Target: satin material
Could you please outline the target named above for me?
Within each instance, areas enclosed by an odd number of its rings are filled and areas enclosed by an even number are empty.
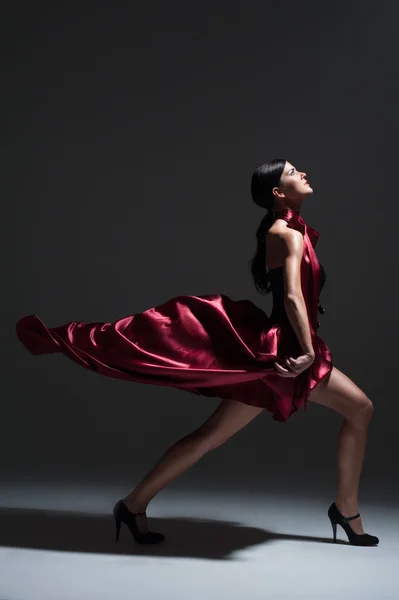
[[[308,226],[297,211],[286,209],[276,214],[276,218],[283,218],[289,226],[302,232],[304,241],[304,251],[301,267],[301,283],[308,314],[315,359],[311,367],[294,378],[283,378],[275,371],[274,361],[282,362],[285,358],[302,354],[297,338],[284,311],[280,310],[278,319],[274,308],[270,317],[250,300],[234,300],[223,294],[177,296],[158,306],[134,315],[129,315],[112,322],[71,322],[55,327],[47,327],[36,314],[22,317],[16,325],[16,334],[28,351],[35,355],[61,352],[76,363],[99,374],[120,379],[177,388],[205,396],[236,400],[249,405],[266,408],[276,421],[284,422],[302,407],[305,409],[310,391],[332,371],[331,353],[322,339],[316,334],[320,287],[320,266],[314,250],[319,236],[318,232]]]

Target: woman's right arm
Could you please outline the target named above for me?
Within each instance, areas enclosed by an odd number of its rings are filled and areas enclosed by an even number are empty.
[[[311,334],[306,306],[302,291],[301,280],[301,266],[303,254],[303,237],[301,233],[294,229],[288,229],[281,235],[281,239],[284,253],[283,273],[284,279],[284,304],[287,316],[295,332],[303,352],[314,359],[315,354],[312,343]]]

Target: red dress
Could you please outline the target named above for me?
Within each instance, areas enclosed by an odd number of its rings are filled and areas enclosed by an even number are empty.
[[[129,315],[112,322],[70,322],[50,329],[34,314],[21,318],[16,325],[16,332],[19,339],[33,355],[61,352],[82,366],[103,375],[120,379],[183,389],[196,394],[235,400],[248,405],[266,408],[276,421],[285,421],[302,407],[305,409],[310,391],[332,371],[331,353],[322,339],[316,334],[320,287],[320,266],[314,250],[320,234],[305,223],[298,211],[287,209],[277,216],[287,221],[288,226],[300,230],[304,237],[304,252],[301,267],[302,290],[307,309],[315,357],[315,361],[310,367],[295,378],[283,378],[277,372],[273,364],[276,360],[281,364],[285,357],[302,355],[297,338],[283,308],[282,300],[277,303],[274,295],[273,310],[270,317],[250,300],[233,300],[223,294],[197,296],[189,295],[175,297],[156,307],[134,315]]]

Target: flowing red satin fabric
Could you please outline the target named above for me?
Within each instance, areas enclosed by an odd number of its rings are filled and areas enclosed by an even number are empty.
[[[320,289],[320,266],[314,249],[320,234],[307,225],[297,211],[286,209],[276,215],[287,221],[288,226],[300,230],[304,238],[304,252],[301,267],[301,280],[315,354],[315,360],[311,367],[294,378],[283,378],[277,372],[273,364],[276,360],[281,364],[285,357],[302,355],[296,335],[285,314],[276,322],[249,300],[233,300],[223,294],[196,296],[190,295],[174,297],[161,305],[137,314],[125,316],[113,322],[73,322],[49,328],[34,314],[20,318],[16,326],[16,332],[19,339],[32,354],[64,353],[67,357],[84,367],[105,376],[155,385],[174,387],[204,396],[235,400],[250,405],[266,408],[276,421],[284,422],[301,407],[305,408],[310,391],[332,371],[332,360],[330,350],[316,332],[318,326],[317,317]]]

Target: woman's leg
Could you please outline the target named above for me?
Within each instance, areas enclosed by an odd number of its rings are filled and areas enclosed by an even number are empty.
[[[373,405],[371,401],[359,387],[349,378],[337,368],[333,367],[331,374],[311,391],[309,400],[326,406],[333,409],[343,415],[344,419],[338,438],[337,456],[338,460],[338,487],[336,499],[336,504],[341,513],[345,516],[351,516],[360,512],[358,502],[360,477],[365,454],[368,427],[373,411]],[[352,529],[357,533],[364,533],[360,517],[350,522]]]
[[[145,511],[149,502],[162,488],[175,479],[200,459],[205,453],[218,447],[257,416],[264,409],[247,405],[237,401],[229,400],[223,400],[213,414],[198,428],[173,444],[163,455],[153,468],[132,492],[127,495],[123,500],[129,510],[134,513]],[[137,523],[141,531],[147,531],[146,516],[144,515],[137,518]]]

